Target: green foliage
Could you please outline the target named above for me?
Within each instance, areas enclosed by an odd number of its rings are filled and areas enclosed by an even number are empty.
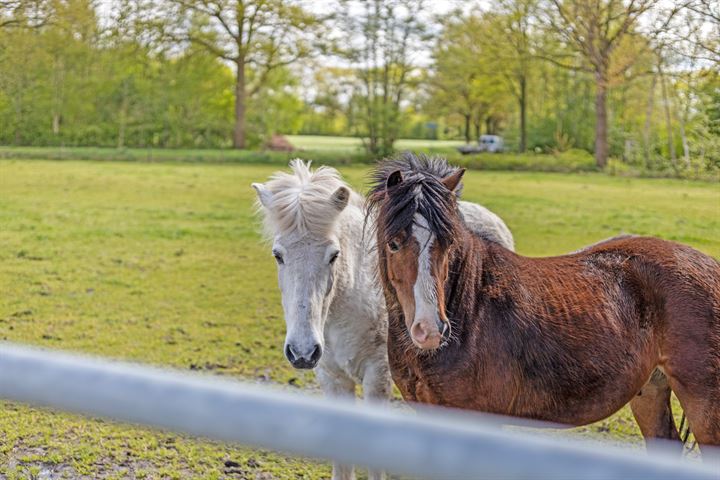
[[[431,90],[426,106],[429,111],[439,116],[448,116],[458,123],[464,139],[468,142],[476,140],[484,126],[499,122],[507,116],[507,112],[513,108],[510,104],[510,93],[505,82],[508,77],[502,70],[498,69],[497,53],[488,37],[488,32],[495,27],[491,18],[472,15],[467,17],[451,16],[445,22],[443,32],[433,51],[434,65],[432,76],[429,81]]]
[[[157,23],[170,48],[175,48],[179,42],[188,42],[201,48],[218,61],[231,63],[234,68],[234,106],[232,143],[234,148],[242,149],[257,143],[262,134],[286,126],[287,116],[292,114],[292,110],[282,110],[288,106],[287,90],[277,96],[269,95],[273,82],[270,77],[277,76],[278,71],[317,51],[326,26],[319,16],[306,9],[301,2],[290,0],[223,0],[212,2],[189,2],[182,0],[165,0],[160,3],[160,8],[147,7],[149,14]],[[266,120],[282,116],[282,122],[268,125]],[[248,107],[255,109],[255,118],[247,118]],[[269,107],[279,108],[274,115],[266,116]],[[260,124],[251,122],[260,119]]]
[[[546,172],[587,172],[598,171],[593,158],[586,150],[572,149],[568,151],[550,155],[528,153],[524,154],[503,154],[486,153],[466,156],[454,155],[450,157],[452,162],[470,169],[487,170],[529,171]]]
[[[361,139],[354,137],[341,137],[298,135],[287,135],[288,140],[299,150],[292,152],[284,152],[225,149],[183,149],[66,147],[58,148],[36,147],[0,147],[0,159],[95,160],[118,162],[165,163],[251,164],[285,166],[291,159],[299,157],[310,159],[319,164],[338,166],[347,165],[370,164],[380,158],[366,153]],[[516,154],[512,153],[463,155],[456,151],[462,141],[451,141],[400,139],[395,144],[398,151],[408,150],[442,156],[457,164],[471,169],[493,171],[580,172],[598,171],[591,154],[581,149],[555,150],[548,154],[539,149],[537,153]],[[612,158],[605,170],[609,175],[643,177],[672,177],[678,175],[671,169],[647,169],[640,165]],[[694,161],[689,168],[681,170],[679,176],[690,179],[720,182],[720,168],[707,169]]]
[[[416,49],[422,48],[426,40],[427,25],[422,16],[425,5],[424,0],[374,0],[370,1],[340,0],[343,21],[339,26],[342,32],[338,52],[345,61],[353,65],[352,86],[349,104],[358,120],[354,123],[356,130],[351,133],[366,139],[364,146],[369,154],[379,156],[391,154],[394,150],[394,143],[399,137],[403,102],[407,100],[407,92],[417,81],[413,56]]]
[[[297,85],[297,81],[286,68],[278,68],[273,70],[266,75],[263,88],[249,100],[248,107],[249,112],[248,119],[248,146],[260,146],[266,138],[275,133],[282,133],[293,134],[298,132],[303,122],[302,116],[304,109],[304,103],[294,94],[294,89]]]
[[[28,29],[0,29],[0,144],[24,145],[148,147],[197,148],[225,147],[231,144],[234,119],[233,111],[235,76],[231,68],[202,46],[192,43],[180,50],[165,51],[145,38],[154,31],[144,23],[143,11],[132,12],[133,2],[124,0],[109,27],[101,31],[93,4],[85,1],[62,3],[53,13],[53,22],[42,28]],[[286,67],[275,67],[269,71],[257,71],[249,64],[246,73],[254,90],[248,104],[249,146],[260,146],[268,133],[299,130],[303,105],[294,88],[297,83]]]

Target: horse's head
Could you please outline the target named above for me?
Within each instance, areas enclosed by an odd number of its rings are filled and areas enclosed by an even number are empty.
[[[284,351],[287,358],[295,368],[314,368],[321,357],[324,345],[324,328],[333,297],[338,258],[342,255],[340,241],[333,231],[333,225],[340,214],[347,206],[352,194],[349,188],[340,182],[336,170],[322,168],[312,172],[307,164],[295,160],[291,165],[294,175],[278,173],[266,184],[253,184],[264,215],[266,229],[273,238],[272,254],[276,260],[284,314],[287,329]]]
[[[398,169],[386,175],[382,186],[376,186],[370,201],[378,210],[377,229],[380,266],[380,273],[386,288],[394,295],[401,309],[409,335],[414,345],[423,350],[434,350],[443,345],[451,335],[451,324],[445,310],[445,284],[448,276],[449,256],[460,220],[457,211],[457,193],[464,170],[449,168],[449,172],[443,177],[421,170]]]

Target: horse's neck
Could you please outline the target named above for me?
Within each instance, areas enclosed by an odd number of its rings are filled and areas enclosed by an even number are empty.
[[[375,267],[377,263],[375,250],[369,247],[367,239],[372,239],[371,226],[365,228],[364,221],[364,213],[361,208],[349,205],[338,220],[335,231],[341,245],[341,255],[343,259],[335,272],[335,295],[331,305],[326,325],[328,329],[355,330],[361,336],[366,334],[365,329],[370,328],[377,328],[370,325],[357,315],[366,316],[368,312],[377,312],[383,309],[384,305],[379,286],[376,281]]]
[[[480,272],[486,259],[492,255],[490,246],[490,242],[473,233],[467,226],[462,225],[455,245],[451,253],[450,264],[450,270],[457,273],[457,269],[453,269],[454,266],[462,270],[463,273],[469,274],[475,271]]]
[[[341,284],[350,287],[351,289],[364,288],[373,280],[375,261],[373,260],[375,253],[369,246],[368,240],[372,240],[373,236],[370,232],[370,227],[366,228],[363,209],[354,205],[349,205],[341,215],[336,225],[336,232],[344,250],[341,254],[344,258],[344,264],[347,268],[339,269],[336,273],[337,279],[341,280]]]

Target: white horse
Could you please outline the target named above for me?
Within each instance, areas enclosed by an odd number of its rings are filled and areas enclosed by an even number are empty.
[[[389,372],[387,349],[387,319],[384,299],[376,278],[377,258],[374,247],[374,235],[365,233],[364,199],[346,184],[335,169],[326,167],[311,170],[310,164],[298,159],[290,162],[291,173],[276,172],[266,184],[254,183],[264,221],[265,236],[272,241],[272,253],[278,265],[278,276],[287,330],[284,349],[286,357],[295,368],[313,368],[324,395],[354,397],[356,385],[361,384],[366,401],[385,401],[390,397],[392,384]],[[465,221],[486,238],[499,242],[507,248],[513,249],[512,235],[500,218],[483,207],[466,202],[459,202]],[[354,477],[353,467],[333,464],[333,479],[346,480]],[[370,478],[383,478],[380,472],[370,472]]]

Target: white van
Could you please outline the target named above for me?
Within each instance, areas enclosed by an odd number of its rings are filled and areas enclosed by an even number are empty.
[[[479,142],[482,151],[486,151],[492,153],[502,152],[504,145],[503,138],[499,136],[495,135],[481,135]]]
[[[503,152],[504,145],[503,138],[496,135],[481,135],[476,145],[469,144],[458,147],[458,151],[463,154],[468,154],[484,152],[495,153]]]

